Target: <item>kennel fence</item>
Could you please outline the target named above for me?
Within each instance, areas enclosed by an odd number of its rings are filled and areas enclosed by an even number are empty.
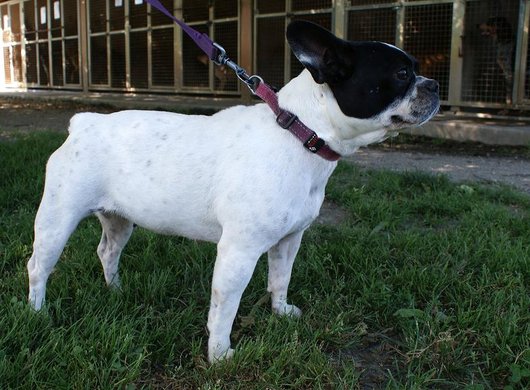
[[[291,53],[284,37],[285,29],[290,20],[307,19],[323,25],[339,36],[354,40],[379,40],[394,44],[413,54],[419,61],[422,74],[439,80],[442,100],[445,106],[530,109],[529,53],[530,0],[169,0],[162,0],[165,6],[196,29],[207,33],[225,47],[235,61],[248,57],[247,65],[250,72],[259,74],[272,84],[280,87],[301,70],[301,66]],[[169,19],[140,0],[87,0],[83,2],[67,0],[0,0],[2,47],[0,53],[3,66],[0,82],[4,87],[16,87],[83,90],[189,93],[207,95],[242,95],[244,91],[230,71],[212,65],[190,40],[183,38],[181,31]]]

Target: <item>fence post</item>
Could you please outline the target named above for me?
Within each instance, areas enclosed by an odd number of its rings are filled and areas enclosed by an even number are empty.
[[[528,27],[530,20],[530,13],[529,0],[520,1],[519,18],[517,28],[516,50],[515,54],[512,99],[512,103],[514,106],[521,105],[525,99],[526,77],[527,72],[526,67],[528,51]]]
[[[239,51],[240,55],[239,56],[240,66],[246,70],[250,75],[254,72],[252,60],[253,39],[252,18],[252,0],[241,0],[240,5],[240,16],[239,21],[240,25],[239,32],[239,40],[240,44]],[[250,103],[252,100],[252,95],[249,89],[240,82],[241,99],[243,103]]]
[[[88,47],[88,37],[87,14],[87,0],[81,0],[79,3],[79,33],[80,55],[80,75],[83,93],[88,93],[89,75]]]
[[[346,23],[346,10],[345,12],[346,4],[346,0],[336,0],[335,5],[333,11],[333,19],[332,23],[333,33],[338,37],[343,39],[347,38]]]
[[[464,36],[465,0],[455,0],[453,4],[453,21],[451,43],[450,71],[449,78],[448,103],[456,109],[461,103],[462,80],[463,64],[463,49],[462,40]]]
[[[175,24],[173,25],[174,61],[174,88],[177,93],[182,91],[183,83],[183,60],[182,37],[182,29]],[[183,7],[182,0],[175,0],[174,3],[173,14],[178,20],[183,20]]]
[[[3,22],[4,21],[0,20],[0,66],[1,64],[0,73],[0,90],[1,90],[5,88],[5,69],[6,65],[4,56],[4,52],[3,33]]]
[[[396,29],[395,46],[400,48],[404,48],[405,32],[405,8],[403,0],[401,0],[400,3],[395,6],[396,14]]]

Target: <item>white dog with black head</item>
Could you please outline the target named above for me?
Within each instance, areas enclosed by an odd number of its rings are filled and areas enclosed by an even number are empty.
[[[292,267],[304,232],[317,216],[323,201],[326,183],[337,164],[310,152],[290,133],[279,126],[273,113],[266,104],[228,108],[212,116],[197,116],[145,111],[124,111],[106,115],[90,113],[77,114],[71,119],[68,139],[50,158],[47,165],[44,193],[35,221],[34,251],[28,263],[30,304],[37,310],[43,306],[47,281],[69,237],[82,219],[93,214],[99,218],[103,232],[97,250],[108,286],[119,286],[118,265],[121,252],[132,233],[134,224],[156,232],[218,243],[211,291],[211,302],[208,319],[208,358],[212,362],[232,356],[230,333],[243,291],[249,282],[259,257],[268,251],[268,290],[271,294],[273,312],[282,315],[300,316],[301,310],[287,301],[287,293]],[[294,53],[306,69],[278,92],[280,106],[294,113],[323,139],[332,150],[343,156],[352,155],[359,147],[383,140],[390,132],[424,123],[439,109],[438,83],[416,74],[417,62],[399,48],[379,42],[350,42],[339,39],[315,24],[300,21],[289,24],[286,37]]]

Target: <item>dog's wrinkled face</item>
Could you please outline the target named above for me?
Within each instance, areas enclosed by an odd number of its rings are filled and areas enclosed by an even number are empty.
[[[420,125],[427,121],[439,110],[438,82],[417,75],[418,63],[414,58],[394,46],[380,42],[350,42],[339,39],[323,28],[310,22],[296,21],[289,25],[287,31],[287,39],[294,53],[300,61],[311,73],[316,83],[327,83],[331,90],[342,113],[348,117],[375,121],[389,130],[396,130],[401,128]]]

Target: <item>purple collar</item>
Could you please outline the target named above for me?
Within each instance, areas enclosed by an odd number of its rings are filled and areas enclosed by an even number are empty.
[[[311,152],[316,154],[325,159],[331,161],[336,161],[340,159],[341,155],[337,153],[328,146],[323,139],[319,138],[317,134],[306,126],[296,115],[279,107],[278,99],[276,93],[272,90],[270,86],[263,82],[260,82],[257,88],[253,92],[265,102],[266,102],[276,116],[277,123],[283,128],[289,131],[294,135],[302,142],[304,147]]]

